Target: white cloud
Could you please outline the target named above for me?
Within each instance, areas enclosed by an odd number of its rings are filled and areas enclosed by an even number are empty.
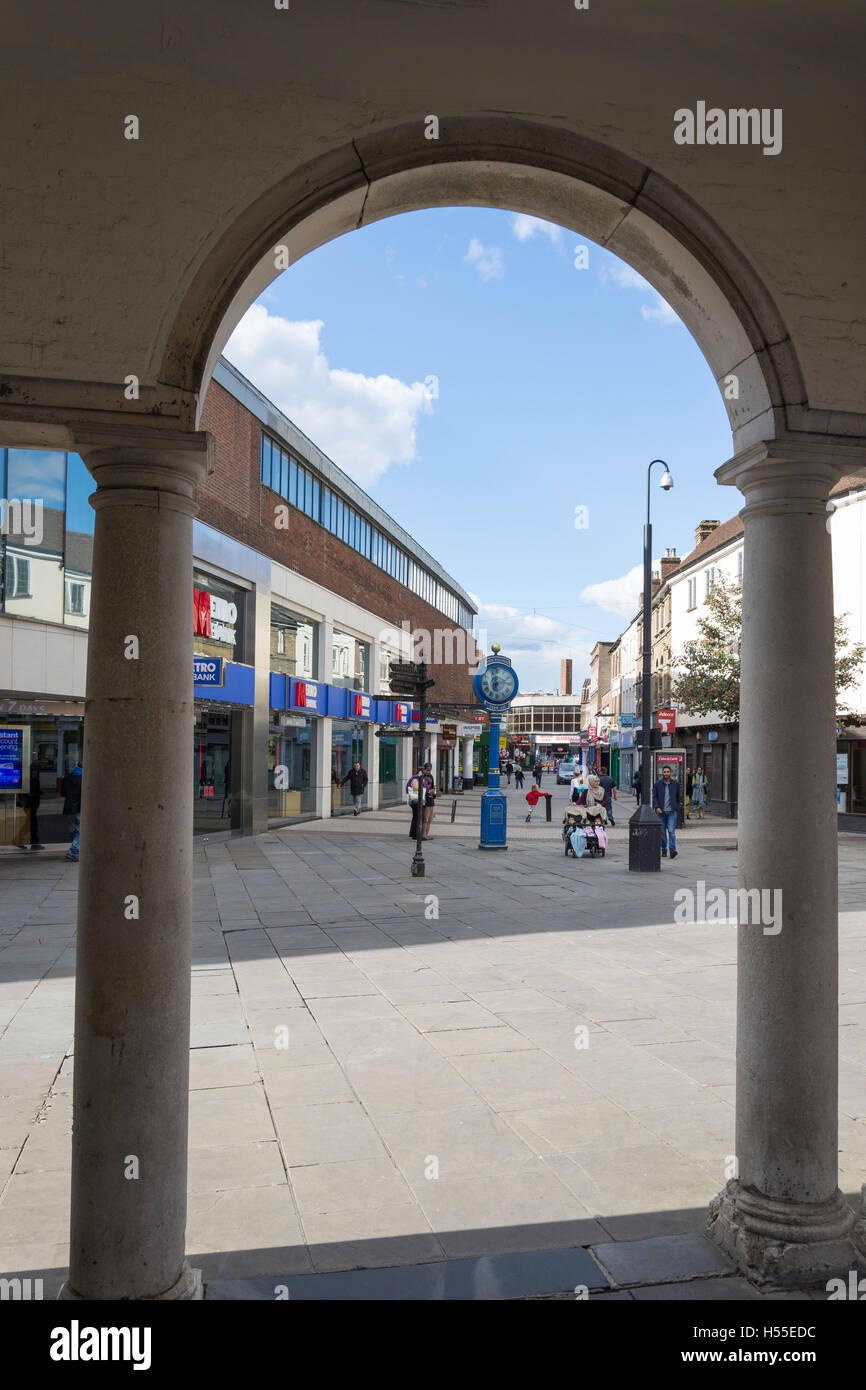
[[[611,259],[603,263],[599,273],[599,278],[603,284],[613,284],[620,288],[637,290],[649,296],[651,303],[640,305],[642,318],[649,322],[656,322],[667,325],[680,322],[678,315],[650,283],[630,266],[616,259]]]
[[[226,344],[225,355],[266,395],[345,471],[366,488],[392,465],[410,463],[416,456],[416,426],[419,414],[432,414],[431,398],[422,382],[407,383],[388,375],[371,376],[330,366],[321,345],[322,321],[292,321],[271,313],[258,302],[249,309]]]
[[[562,240],[562,228],[551,222],[523,213],[513,213],[511,217],[511,224],[515,237],[522,243],[533,238],[537,235],[546,236],[555,247],[559,247]]]
[[[482,281],[486,282],[492,279],[501,277],[506,273],[501,249],[497,247],[487,247],[476,238],[472,237],[467,252],[464,258],[465,262],[474,265]]]
[[[568,656],[573,659],[575,672],[580,672],[578,691],[584,674],[588,674],[590,654],[595,638],[583,628],[575,628],[551,618],[500,604],[483,602],[470,595],[479,607],[476,630],[487,654],[493,642],[500,642],[503,654],[511,659],[519,676],[521,691],[558,691],[561,659]]]
[[[679,321],[678,316],[668,303],[661,296],[654,292],[657,302],[654,306],[641,305],[641,315],[647,321],[657,321],[664,324],[672,324]]]
[[[639,604],[643,581],[643,566],[637,565],[619,578],[605,581],[585,587],[579,594],[581,602],[591,603],[626,620],[631,620],[636,614]]]

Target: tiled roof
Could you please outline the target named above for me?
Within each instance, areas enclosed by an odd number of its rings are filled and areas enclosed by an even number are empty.
[[[680,569],[708,555],[727,544],[743,533],[744,525],[741,517],[737,515],[722,523],[705,537],[701,543],[681,561]]]
[[[704,558],[728,544],[743,534],[744,528],[742,517],[738,514],[718,526],[691,552],[682,559],[679,567],[680,571],[691,564]],[[831,497],[860,489],[866,489],[866,477],[851,475],[840,479],[830,492]]]

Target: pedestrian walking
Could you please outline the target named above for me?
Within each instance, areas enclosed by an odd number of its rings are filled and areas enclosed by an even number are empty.
[[[409,835],[413,840],[417,839],[418,821],[419,812],[423,810],[423,798],[422,777],[420,773],[415,773],[408,780],[405,788],[411,812],[411,821]]]
[[[632,785],[635,792],[636,802],[640,804],[641,796],[641,771],[640,767],[635,773],[633,778]]]
[[[595,771],[588,773],[586,789],[581,793],[578,804],[584,806],[588,815],[600,816],[603,823],[607,821],[607,813],[605,803],[606,794]]]
[[[524,785],[524,774],[522,766],[519,764],[514,768],[515,786],[516,789],[522,789]]]
[[[661,855],[667,858],[669,841],[671,859],[677,857],[676,840],[675,834],[680,802],[680,783],[672,779],[670,765],[663,767],[663,776],[654,783],[652,790],[652,806],[661,819]]]
[[[690,819],[691,801],[693,786],[693,775],[691,766],[687,766],[685,772],[685,784],[684,788],[685,794],[685,820]]]
[[[428,762],[424,767],[423,789],[424,793],[423,804],[423,839],[427,840],[431,839],[430,830],[435,812],[436,789],[432,773],[431,766]]]
[[[28,794],[19,798],[19,803],[21,807],[29,811],[29,845],[24,842],[28,829],[26,821],[22,827],[22,833],[19,848],[25,852],[40,850],[45,847],[39,842],[38,821],[38,811],[41,799],[41,786],[38,762],[32,762],[30,769]]]
[[[368,783],[368,774],[357,759],[353,766],[340,783],[341,787],[350,782],[350,789],[353,799],[353,816],[359,816],[364,793]]]
[[[527,792],[525,799],[530,807],[530,810],[526,817],[526,823],[530,823],[532,812],[541,798],[541,794],[537,786],[533,786],[528,794]]]
[[[80,760],[75,767],[65,775],[62,781],[61,788],[64,799],[63,814],[73,818],[73,833],[70,848],[65,857],[69,861],[78,862],[80,849],[80,820],[83,770]]]
[[[699,765],[693,774],[692,783],[691,807],[695,810],[698,819],[704,819],[707,800],[708,779]]]
[[[586,789],[586,784],[582,770],[578,769],[571,780],[570,787],[570,800],[574,803],[579,803],[582,794]]]
[[[617,789],[614,780],[608,773],[600,775],[599,780],[601,786],[605,793],[605,800],[604,804],[610,825],[615,826],[613,811],[613,802],[617,796]]]
[[[540,788],[543,770],[543,765],[540,759],[538,759],[533,768],[533,775],[536,786]]]
[[[511,761],[509,759],[505,765],[505,773],[507,781],[507,785],[511,785],[511,778],[514,771],[514,767]]]

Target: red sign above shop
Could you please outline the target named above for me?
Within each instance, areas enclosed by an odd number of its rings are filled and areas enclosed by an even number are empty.
[[[676,711],[672,708],[661,708],[656,711],[657,727],[664,733],[672,733],[676,727]]]
[[[211,597],[209,592],[194,587],[194,635],[211,637],[212,633],[211,620]]]

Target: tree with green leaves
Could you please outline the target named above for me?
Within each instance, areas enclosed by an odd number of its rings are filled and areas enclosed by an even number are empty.
[[[679,671],[672,684],[672,698],[678,709],[699,716],[718,715],[723,722],[737,722],[739,718],[740,692],[740,660],[742,617],[742,586],[718,574],[706,601],[704,614],[698,618],[699,636],[686,644],[677,660]],[[837,711],[842,711],[841,695],[854,681],[863,665],[866,649],[862,643],[854,643],[849,647],[846,614],[835,616],[834,623]],[[860,722],[863,716],[848,715],[847,711],[841,717],[844,722]]]

